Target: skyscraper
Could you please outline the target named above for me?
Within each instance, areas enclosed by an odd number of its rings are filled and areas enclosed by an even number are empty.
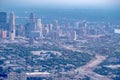
[[[30,13],[30,21],[33,22],[34,22],[35,18],[35,14],[34,13]]]
[[[82,22],[83,34],[85,36],[87,36],[87,22],[85,20]]]
[[[53,28],[53,24],[50,24],[49,27],[49,32],[51,35]]]
[[[33,37],[32,34],[32,30],[33,32],[36,28],[35,16],[34,13],[30,13],[29,18],[29,23],[28,21],[25,25],[25,34],[27,38],[32,38]]]
[[[43,29],[42,28],[41,19],[37,18],[39,19],[36,19],[36,31],[37,29],[40,33],[40,39],[44,38],[43,37],[43,33],[42,31]]]
[[[15,38],[15,17],[14,12],[11,12],[10,15],[9,27],[10,29],[10,40],[14,40]]]
[[[58,26],[59,25],[58,20],[55,20],[55,26]]]
[[[56,21],[55,19],[54,30],[58,30],[59,28],[59,23],[57,19]]]
[[[7,22],[7,13],[5,12],[0,12],[0,25],[1,23],[6,24]]]
[[[76,31],[73,32],[74,36],[74,40],[77,40],[77,35]]]
[[[6,28],[4,26],[6,25],[7,21],[7,13],[5,12],[0,12],[0,28]]]

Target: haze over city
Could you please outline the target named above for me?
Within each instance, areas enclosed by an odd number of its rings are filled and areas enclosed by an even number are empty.
[[[120,0],[0,0],[0,80],[120,80]]]
[[[96,7],[101,8],[110,8],[111,6],[111,8],[120,6],[120,1],[118,0],[1,0],[0,5],[1,6],[11,7],[9,6],[14,7],[56,7],[61,8],[59,7],[63,8],[67,8],[65,7],[70,8],[96,8],[94,7],[98,8]]]

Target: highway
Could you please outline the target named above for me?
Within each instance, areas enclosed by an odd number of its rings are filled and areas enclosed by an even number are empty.
[[[98,66],[96,65],[98,65],[103,62],[106,58],[107,57],[96,54],[94,59],[93,59],[85,65],[76,69],[75,68],[75,72],[79,72],[81,74],[89,76],[91,79],[92,80],[112,80],[106,76],[100,75],[92,71]]]

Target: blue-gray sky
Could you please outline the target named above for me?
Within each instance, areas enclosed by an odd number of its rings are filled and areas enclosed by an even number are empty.
[[[24,7],[22,6],[29,7],[36,7],[41,6],[52,7],[50,6],[55,7],[99,7],[97,8],[102,7],[100,8],[105,7],[116,7],[120,5],[120,0],[0,0],[0,5],[3,6],[13,6]]]

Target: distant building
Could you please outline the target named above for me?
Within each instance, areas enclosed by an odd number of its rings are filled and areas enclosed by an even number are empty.
[[[15,38],[15,17],[14,12],[11,12],[10,15],[9,25],[10,31],[10,40],[14,40]]]
[[[17,73],[16,72],[12,72],[8,74],[8,80],[19,80],[17,77]]]
[[[85,36],[87,36],[87,22],[85,20],[82,22],[83,34]]]
[[[58,30],[59,28],[59,24],[58,20],[55,20],[54,26],[54,30]]]
[[[35,39],[31,38],[29,40],[29,45],[33,45],[34,44],[34,40]]]
[[[49,33],[51,34],[53,30],[53,24],[50,24],[49,27]]]
[[[76,31],[69,31],[71,32],[67,32],[67,37],[69,41],[73,41],[77,40],[77,35]]]
[[[27,80],[27,78],[26,73],[22,72],[21,74],[20,72],[20,80]]]
[[[50,26],[47,24],[46,24],[43,29],[43,35],[44,37],[48,37],[48,35],[51,35],[50,30]]]
[[[71,26],[70,22],[67,22],[66,25],[67,28],[70,28]]]
[[[7,38],[7,30],[1,30],[1,38]]]
[[[40,39],[44,38],[43,37],[43,31],[42,33],[43,30],[41,22],[41,19],[37,18],[39,19],[36,19],[36,27],[35,31],[39,31],[40,35]]]
[[[47,78],[47,80],[49,79],[50,75],[50,73],[46,72],[31,72],[25,73],[27,72],[18,73],[14,72],[10,72],[8,75],[8,76],[7,80],[42,80]]]
[[[25,36],[25,32],[24,27],[23,25],[16,25],[16,36],[18,37],[19,36],[24,37]]]
[[[34,13],[30,13],[30,17],[29,18],[31,22],[34,22],[35,20],[35,14]]]
[[[0,12],[0,29],[7,30],[8,30],[7,23],[7,13],[5,12]]]
[[[59,32],[58,31],[54,31],[53,33],[52,31],[51,38],[54,42],[55,41],[59,40]]]
[[[55,20],[55,26],[59,26],[58,20]]]
[[[25,25],[25,36],[28,38],[34,37],[32,35],[31,37],[31,32],[35,30],[36,25],[35,21],[35,17],[34,13],[30,13],[29,20]]]
[[[79,28],[80,23],[79,22],[75,22],[75,28]]]
[[[41,22],[41,19],[38,18],[36,19],[34,14],[32,13],[31,12],[29,19],[29,21],[26,25],[25,23],[25,34],[27,38],[34,38],[39,37],[41,40],[43,37],[43,31],[42,33],[43,30]],[[38,36],[38,34],[39,34],[39,35]]]
[[[31,37],[31,32],[35,30],[34,29],[35,25],[36,27],[35,22],[32,22],[25,24],[25,36],[28,38],[34,37],[32,35]]]
[[[31,73],[26,73],[26,80],[44,80],[42,79],[46,80],[47,79],[48,80],[50,76],[50,73],[46,72],[33,72]]]
[[[7,23],[7,13],[5,12],[0,12],[0,23]]]
[[[120,29],[114,29],[114,33],[120,34]]]
[[[77,34],[75,30],[73,33],[73,40],[77,40]]]

